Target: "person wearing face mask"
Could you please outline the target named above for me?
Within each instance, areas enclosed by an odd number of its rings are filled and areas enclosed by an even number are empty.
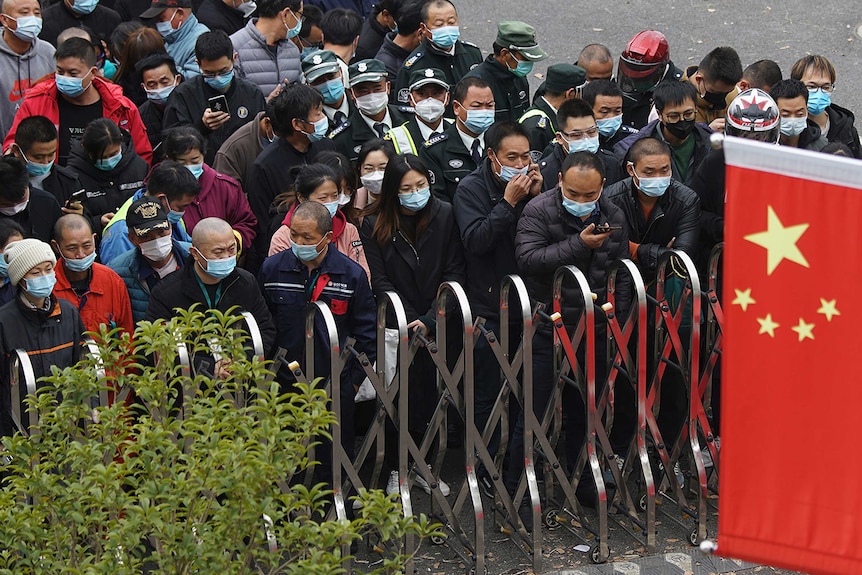
[[[168,320],[177,315],[177,309],[188,310],[195,306],[201,311],[216,310],[224,313],[233,308],[236,315],[244,311],[250,312],[256,321],[267,355],[275,343],[276,329],[256,278],[247,271],[237,267],[237,242],[230,224],[218,218],[204,218],[193,231],[189,259],[181,270],[166,277],[153,288],[145,317],[145,321]],[[203,370],[220,379],[229,376],[230,364],[223,364],[211,354],[199,352],[193,357],[194,372],[199,373]]]
[[[3,306],[14,298],[16,294],[17,288],[8,278],[7,265],[6,261],[3,257],[3,252],[8,245],[13,242],[24,239],[24,231],[16,222],[0,220],[0,306]]]
[[[192,0],[152,0],[150,7],[140,15],[140,19],[147,23],[156,29],[165,41],[167,51],[174,60],[179,72],[186,80],[201,74],[200,67],[196,57],[195,50],[196,39],[210,30],[207,26],[200,22],[192,11]]]
[[[778,81],[770,91],[770,95],[777,105],[781,118],[779,145],[787,146],[818,151],[828,144],[827,138],[823,136],[820,128],[815,121],[810,119],[808,113],[808,105],[809,91],[801,81],[792,79]]]
[[[652,104],[652,93],[657,84],[664,80],[679,80],[684,73],[672,63],[667,39],[664,34],[656,30],[643,30],[634,35],[629,41],[618,59],[616,80],[623,94],[623,124],[639,130],[648,123]]]
[[[433,335],[436,331],[436,299],[438,286],[445,281],[465,282],[465,271],[459,233],[450,204],[431,194],[428,168],[417,156],[406,154],[393,157],[386,167],[380,197],[370,206],[360,231],[370,267],[373,291],[380,301],[388,291],[397,292],[403,303],[409,330],[425,328]],[[420,442],[438,401],[435,371],[428,349],[423,346],[417,353],[409,369],[409,430],[415,441]],[[391,471],[387,488],[387,493],[398,493],[398,471]],[[387,448],[385,462],[390,468],[394,467],[394,449]],[[431,488],[417,477],[416,484],[430,494]],[[447,332],[449,345],[457,345],[458,338]],[[439,488],[445,497],[449,492],[449,487],[441,483]]]
[[[689,82],[695,87],[697,92],[696,107],[697,114],[696,121],[708,124],[713,131],[722,131],[724,127],[723,119],[728,105],[739,92],[735,85],[743,78],[743,71],[740,59],[736,51],[729,47],[718,47],[709,52],[696,67],[688,67],[682,80]]]
[[[304,19],[304,6],[302,0],[262,0],[258,3],[257,18],[251,18],[245,26],[231,35],[231,40],[237,55],[237,66],[240,76],[256,85],[271,99],[275,90],[280,90],[284,84],[300,81],[300,52],[293,40],[299,35]]]
[[[205,151],[205,143],[200,133],[191,127],[185,126],[168,130],[165,134],[163,146],[166,158],[185,166],[197,180],[200,186],[200,191],[188,205],[184,206],[181,214],[169,213],[169,219],[176,217],[181,219],[188,232],[192,234],[197,223],[205,218],[216,217],[228,222],[238,236],[240,254],[252,244],[256,234],[257,220],[242,189],[234,179],[218,172],[203,162]]]
[[[351,98],[347,95],[340,65],[338,58],[334,53],[328,50],[318,50],[303,59],[302,64],[303,76],[307,84],[319,92],[323,100],[323,110],[328,120],[327,137],[335,129],[341,126],[356,109]]]
[[[827,58],[819,55],[808,55],[795,62],[791,70],[791,78],[803,82],[809,93],[807,103],[809,117],[820,129],[822,134],[831,143],[845,144],[856,158],[862,158],[862,147],[860,143],[858,131],[855,127],[855,117],[852,111],[832,103],[832,95],[837,77],[835,67]]]
[[[252,252],[246,264],[246,269],[257,270],[268,250],[272,234],[283,219],[283,212],[279,213],[275,202],[279,195],[292,189],[293,179],[291,168],[314,163],[318,154],[324,151],[335,151],[335,146],[326,136],[329,121],[323,111],[323,99],[318,91],[306,85],[297,83],[289,85],[270,101],[272,125],[278,136],[275,143],[265,148],[255,161],[248,180],[248,201],[258,221],[257,233]]]
[[[52,293],[56,280],[55,271],[56,257],[47,243],[36,239],[23,239],[6,245],[3,255],[10,284],[17,286],[17,297],[0,308],[0,389],[0,435],[12,435],[13,427],[10,415],[12,409],[9,377],[10,369],[10,360],[16,349],[21,349],[28,353],[36,381],[51,374],[53,366],[61,370],[75,364],[79,359],[85,331],[80,315],[74,305]],[[23,405],[18,408],[24,414],[27,407]],[[26,396],[25,390],[21,390],[21,398]],[[37,389],[45,384],[37,383]]]
[[[396,18],[397,12],[403,4],[405,0],[377,0],[371,14],[365,20],[359,35],[355,56],[358,60],[375,58],[387,34],[398,30],[398,24]]]
[[[345,122],[333,130],[329,136],[340,153],[355,161],[362,144],[371,139],[384,137],[389,130],[406,122],[412,109],[406,106],[389,105],[389,91],[390,87],[384,65],[376,60],[363,60],[352,64],[349,68],[350,85],[349,94],[355,107]]]
[[[61,258],[60,263],[55,266],[56,280],[54,295],[73,304],[78,310],[86,331],[99,332],[103,324],[109,329],[119,327],[131,334],[135,331],[128,291],[122,279],[112,270],[106,266],[96,262],[96,237],[87,218],[74,214],[68,214],[57,220],[51,245]]]
[[[360,210],[354,206],[357,190],[360,184],[354,165],[346,156],[337,152],[323,152],[317,157],[316,162],[327,166],[334,170],[339,189],[338,200],[338,212],[342,213],[350,224],[357,226],[361,224],[359,217]]]
[[[300,59],[303,59],[310,54],[323,49],[323,34],[320,25],[323,16],[323,12],[318,6],[303,3],[303,12],[302,23],[299,34],[291,38],[291,40],[300,52]]]
[[[230,35],[242,29],[251,18],[258,10],[258,3],[253,0],[203,0],[195,11],[197,19],[212,31],[221,30]]]
[[[533,106],[529,109],[517,121],[526,128],[530,137],[530,144],[534,162],[542,157],[544,151],[548,145],[552,143],[558,130],[557,117],[557,112],[562,104],[568,100],[576,98],[581,87],[585,85],[585,71],[580,67],[569,64],[557,64],[550,66],[547,70],[544,94],[536,99]]]
[[[586,102],[580,99],[572,99],[562,103],[556,114],[559,129],[552,144],[546,149],[544,157],[538,162],[542,176],[546,182],[553,182],[567,156],[575,152],[586,151],[597,155],[602,161],[605,167],[604,174],[608,186],[622,179],[623,174],[615,156],[599,147],[599,131],[591,108]]]
[[[382,43],[376,54],[371,57],[383,62],[386,68],[390,83],[394,86],[397,81],[399,71],[404,62],[413,50],[417,48],[422,39],[421,32],[421,10],[423,2],[416,0],[406,0],[399,8],[396,14],[397,28],[385,35]],[[390,96],[391,101],[396,104],[397,94],[393,92]]]
[[[478,77],[483,79],[491,86],[495,102],[495,121],[517,121],[530,107],[530,89],[527,77],[532,71],[534,63],[545,59],[549,56],[538,44],[534,28],[526,23],[515,21],[507,21],[498,23],[496,39],[493,44],[493,52],[480,64],[469,71],[464,77]]]
[[[58,142],[56,127],[45,116],[32,116],[22,120],[16,131],[15,140],[10,149],[11,154],[23,162],[28,172],[30,189],[38,189],[51,193],[66,213],[83,213],[83,205],[79,202],[72,202],[72,195],[84,189],[76,173],[70,169],[57,165],[55,161]]]
[[[65,41],[55,52],[56,69],[55,78],[39,82],[22,102],[3,144],[4,151],[8,151],[14,140],[18,124],[25,118],[32,116],[46,116],[54,125],[59,127],[58,163],[65,167],[73,144],[80,139],[87,124],[98,118],[107,118],[130,133],[136,153],[148,163],[152,161],[152,151],[143,122],[135,105],[123,95],[121,88],[98,77],[95,65],[95,56],[92,45],[82,38],[73,37]]]
[[[411,153],[417,156],[419,146],[436,134],[442,134],[445,128],[452,124],[452,120],[443,117],[449,103],[450,87],[445,81],[445,76],[442,71],[430,67],[423,70],[416,70],[411,76],[411,83],[410,88],[411,94],[410,103],[414,111],[414,116],[401,125],[393,127],[386,135],[384,139],[392,142],[396,153]]]
[[[578,151],[567,156],[555,178],[546,185],[551,189],[527,204],[518,222],[514,243],[514,257],[531,299],[545,304],[547,310],[552,308],[554,275],[560,266],[569,265],[577,267],[585,276],[598,306],[606,302],[607,271],[620,260],[628,257],[629,238],[623,212],[611,202],[605,186],[604,163],[590,151]],[[550,322],[539,322],[533,340],[533,410],[541,419],[554,387],[553,328]],[[577,456],[584,440],[586,409],[577,390],[568,387],[563,393],[563,409],[566,415],[566,462],[569,475],[573,473]],[[508,450],[511,465],[503,477],[507,488],[512,493],[523,474],[523,415],[520,415],[510,439]],[[616,452],[625,453],[629,437],[620,423],[625,406],[634,414],[634,395],[618,385],[615,403],[615,424],[610,438]],[[597,382],[602,382],[605,359],[606,323],[596,314],[596,352]],[[579,297],[564,287],[562,319],[571,331],[571,323],[583,310],[578,308]],[[584,474],[576,493],[583,504],[594,504],[595,494],[591,474]],[[615,313],[624,318],[629,307],[628,289],[624,278],[619,278],[623,285],[617,285]],[[529,508],[522,506],[519,512],[526,526],[531,524]],[[597,225],[610,226],[612,230],[596,233]],[[577,353],[583,363],[585,351],[582,346]]]
[[[296,201],[286,215],[281,225],[273,235],[269,248],[268,257],[280,252],[291,249],[291,222],[296,209],[304,203],[310,201],[320,203],[326,207],[332,219],[332,228],[330,240],[340,252],[363,268],[370,281],[371,276],[360,236],[356,227],[346,219],[339,207],[339,184],[336,172],[325,164],[315,163],[300,169],[294,183]]]
[[[37,0],[10,0],[3,2],[0,12],[0,23],[2,30],[0,37],[0,94],[4,95],[0,100],[0,134],[5,134],[9,129],[20,103],[29,92],[36,80],[51,73],[54,68],[53,54],[54,48],[47,42],[38,38],[43,23],[40,5]]]
[[[609,80],[596,80],[590,82],[583,88],[581,98],[592,107],[594,116],[599,132],[599,141],[600,149],[612,152],[615,145],[632,134],[637,134],[638,130],[623,123],[623,94],[616,82]]]
[[[129,239],[128,226],[126,219],[129,210],[134,203],[146,197],[159,201],[168,217],[172,238],[179,242],[191,242],[191,236],[185,225],[183,218],[185,211],[200,193],[200,185],[185,165],[166,159],[153,169],[147,181],[147,187],[138,191],[118,209],[115,215],[104,228],[99,246],[100,261],[107,264],[135,246]]]
[[[115,29],[122,21],[119,14],[115,10],[100,4],[98,0],[62,0],[45,8],[42,15],[43,19],[43,25],[39,37],[50,44],[59,47],[60,43],[58,37],[65,29],[86,27],[94,32],[98,40],[108,40]]]
[[[222,31],[206,32],[198,38],[195,45],[195,52],[201,71],[201,75],[188,79],[174,89],[164,112],[164,130],[179,126],[191,126],[198,130],[205,138],[207,149],[204,161],[211,166],[217,150],[235,131],[253,119],[257,113],[264,110],[266,103],[263,95],[258,87],[244,79],[236,76],[234,62],[235,54],[229,37]],[[228,108],[220,110],[226,101]]]
[[[266,109],[255,116],[254,120],[241,127],[225,141],[216,153],[213,168],[217,172],[234,178],[244,190],[248,184],[248,178],[256,158],[264,149],[275,142],[277,136],[271,122],[271,104],[267,102]]]
[[[455,88],[453,109],[456,122],[441,134],[436,134],[422,144],[419,151],[419,157],[429,166],[432,191],[440,200],[451,203],[460,181],[477,168],[485,154],[484,132],[494,123],[494,111],[495,103],[492,90],[482,78],[470,77],[461,81]]]
[[[473,44],[460,39],[461,34],[457,12],[453,3],[448,0],[431,0],[423,4],[421,11],[422,24],[420,28],[421,42],[404,61],[395,85],[394,96],[398,103],[407,104],[409,100],[409,78],[413,71],[418,69],[435,68],[443,71],[446,76],[445,80],[448,85],[455,86],[474,68],[483,62],[481,50]]]
[[[146,95],[146,101],[139,106],[139,112],[147,130],[148,137],[154,152],[154,164],[160,161],[165,157],[161,147],[165,108],[169,97],[175,88],[181,83],[182,79],[177,70],[173,59],[165,52],[157,52],[146,56],[135,64],[135,69],[142,79],[141,85]]]
[[[334,247],[331,240],[333,222],[328,210],[317,202],[309,201],[299,205],[293,215],[290,234],[291,248],[272,255],[264,261],[259,277],[265,299],[277,327],[275,344],[286,351],[288,359],[299,361],[302,368],[308,370],[313,362],[315,376],[328,378],[330,374],[329,347],[324,341],[326,331],[320,313],[315,318],[316,326],[314,332],[318,338],[313,359],[305,356],[305,321],[308,303],[323,302],[332,312],[341,346],[350,338],[355,339],[354,348],[373,362],[376,358],[376,322],[377,310],[367,277],[361,267]],[[359,361],[352,356],[345,363],[341,373],[341,388],[342,418],[339,424],[342,445],[351,458],[355,449],[353,416],[354,396],[365,376]],[[296,380],[285,366],[276,366],[278,379],[284,392],[290,391]],[[317,477],[322,481],[331,483],[331,461],[324,443],[321,462],[323,469]]]
[[[627,154],[634,143],[644,138],[656,138],[669,144],[673,159],[672,166],[673,176],[676,181],[689,185],[701,163],[711,148],[709,140],[712,131],[706,124],[696,121],[697,115],[696,105],[697,91],[690,82],[662,81],[655,89],[653,93],[654,104],[659,118],[651,122],[637,133],[629,136],[618,143],[614,148],[614,153],[624,170],[629,158]]]
[[[101,118],[91,122],[84,131],[81,143],[73,147],[69,163],[69,167],[77,172],[82,185],[86,191],[86,196],[83,200],[84,208],[84,215],[88,217],[94,230],[101,230],[113,217],[116,212],[138,189],[142,188],[149,169],[146,163],[135,152],[129,135],[108,119]]]
[[[172,238],[171,225],[161,202],[153,197],[145,196],[132,203],[125,217],[125,222],[128,227],[128,239],[134,247],[108,261],[107,265],[121,277],[128,291],[135,323],[145,319],[152,291],[161,280],[186,265],[188,260],[191,243],[178,241]]]
[[[354,205],[360,212],[358,219],[360,226],[364,216],[364,210],[371,204],[376,201],[379,196],[386,167],[388,163],[396,154],[392,142],[380,139],[374,139],[366,142],[360,150],[358,158],[355,164],[361,185],[357,190],[354,199]]]
[[[22,227],[26,233],[27,237],[33,237],[48,242],[51,238],[54,224],[63,214],[54,196],[37,188],[30,188],[28,171],[24,163],[13,156],[2,156],[0,160],[0,221],[11,221]]]

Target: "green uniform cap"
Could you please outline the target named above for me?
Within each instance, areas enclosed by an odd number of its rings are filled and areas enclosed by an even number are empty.
[[[306,79],[306,83],[311,83],[321,76],[335,72],[340,69],[337,57],[332,51],[326,50],[318,50],[306,56],[301,63],[302,71]]]
[[[387,72],[384,64],[378,60],[374,59],[366,59],[354,63],[349,66],[348,71],[351,87],[364,82],[378,82],[388,78]]]
[[[584,69],[576,65],[564,63],[560,63],[548,67],[546,75],[546,89],[551,92],[562,93],[572,88],[576,88],[583,85],[586,81],[586,73]]]
[[[523,55],[529,61],[538,61],[546,59],[548,55],[538,44],[536,40],[535,28],[523,22],[515,21],[508,21],[498,23],[498,31],[496,39],[496,43],[500,46],[519,53]]]

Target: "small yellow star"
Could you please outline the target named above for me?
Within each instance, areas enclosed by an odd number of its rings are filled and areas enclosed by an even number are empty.
[[[803,254],[795,244],[808,228],[809,224],[801,224],[785,227],[779,219],[772,207],[768,205],[767,222],[767,230],[745,236],[744,239],[762,247],[767,250],[767,275],[771,275],[784,258],[805,267],[810,267]]]
[[[760,327],[759,334],[767,333],[771,337],[775,338],[775,329],[779,327],[779,324],[773,321],[771,313],[767,314],[765,318],[757,318],[758,323],[759,321]]]
[[[831,322],[832,317],[840,315],[842,314],[836,309],[837,302],[835,299],[828,301],[820,297],[821,307],[817,311],[817,313],[825,315],[827,320]]]
[[[804,322],[804,321],[801,317],[797,326],[791,328],[791,330],[797,333],[799,337],[799,342],[802,342],[806,338],[814,340],[813,331],[814,323],[809,324]]]
[[[751,288],[750,288],[743,291],[744,290],[735,289],[736,298],[732,302],[733,305],[740,305],[743,311],[747,311],[747,307],[752,304],[755,304],[756,302],[751,296]]]

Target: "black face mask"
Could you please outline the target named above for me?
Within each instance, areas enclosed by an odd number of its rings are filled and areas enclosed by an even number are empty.
[[[695,120],[686,120],[682,119],[674,123],[663,123],[664,127],[674,136],[682,140],[686,139],[693,131],[695,127]]]
[[[726,98],[726,94],[711,92],[707,91],[701,98],[711,105],[713,110],[721,110],[727,108]]]

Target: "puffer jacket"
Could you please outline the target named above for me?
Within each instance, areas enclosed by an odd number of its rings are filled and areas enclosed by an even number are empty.
[[[301,71],[299,50],[291,40],[285,39],[278,42],[275,55],[270,49],[264,36],[256,27],[257,18],[252,18],[245,26],[230,36],[231,41],[238,56],[237,65],[240,76],[257,85],[265,96],[269,95],[277,86],[286,80],[291,83],[299,81]]]
[[[239,233],[242,238],[242,248],[246,249],[251,246],[256,234],[257,219],[251,209],[240,185],[231,177],[221,174],[204,164],[202,173],[199,179],[200,192],[186,208],[182,220],[188,232],[192,233],[195,226],[200,220],[210,217],[217,217],[228,222],[235,231]]]
[[[570,214],[562,207],[562,190],[557,186],[532,199],[524,209],[518,224],[515,239],[515,258],[531,298],[545,304],[546,310],[553,309],[553,278],[558,268],[572,264],[585,274],[591,290],[597,294],[597,304],[601,305],[607,298],[607,273],[610,266],[615,262],[628,257],[628,239],[624,213],[607,199],[607,194],[603,193],[598,202],[599,211],[585,220]],[[579,234],[591,223],[606,224],[624,228],[613,231],[598,249],[592,250],[585,245]],[[562,314],[566,321],[573,319],[581,306],[582,296],[577,295],[577,289],[569,279],[564,286]],[[619,314],[625,314],[629,308],[629,290],[621,288],[618,292],[616,307]],[[596,314],[596,323],[602,323],[606,320],[602,314]]]
[[[144,258],[138,249],[134,248],[109,261],[109,267],[115,271],[123,280],[128,290],[134,323],[144,320],[149,304],[151,291],[159,281],[159,277],[153,269],[145,263]],[[184,266],[189,256],[190,243],[173,240],[173,253],[180,267]]]
[[[187,80],[200,74],[200,69],[195,56],[195,45],[198,37],[204,33],[210,31],[208,27],[198,21],[197,17],[193,13],[189,15],[180,28],[171,32],[165,40],[167,52],[175,61],[178,72]]]
[[[684,252],[696,262],[699,237],[699,225],[701,214],[700,202],[696,193],[690,188],[673,179],[668,189],[659,199],[647,220],[637,198],[637,190],[630,177],[605,189],[604,196],[622,210],[625,218],[629,241],[639,244],[637,251],[637,262],[646,282],[650,283],[654,277],[659,259],[671,249],[667,246],[673,240],[672,248]]]

